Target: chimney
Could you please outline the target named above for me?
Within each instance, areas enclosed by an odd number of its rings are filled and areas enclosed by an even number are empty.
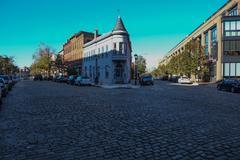
[[[96,29],[94,33],[94,38],[95,40],[98,36],[98,29]]]

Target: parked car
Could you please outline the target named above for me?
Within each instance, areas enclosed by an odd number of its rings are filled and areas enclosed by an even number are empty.
[[[7,86],[7,90],[10,91],[11,91],[12,87],[12,82],[9,77],[10,76],[4,75],[0,75],[0,79],[1,77],[3,79],[6,86]]]
[[[15,84],[13,80],[13,76],[11,75],[7,76],[9,77],[10,83],[13,87]]]
[[[139,81],[140,85],[154,85],[154,83],[152,75],[148,74],[145,74],[141,76],[140,77]]]
[[[51,81],[56,82],[57,82],[57,80],[59,77],[60,76],[56,76],[52,78],[54,79]]]
[[[17,76],[13,76],[13,81],[15,84],[20,81],[20,78]]]
[[[48,79],[47,75],[46,77],[45,75],[43,78],[44,81],[47,81]]]
[[[53,76],[49,76],[47,80],[49,81],[53,81],[54,77]]]
[[[168,80],[168,76],[166,75],[161,78],[162,81],[167,81]]]
[[[42,81],[43,79],[42,75],[35,75],[33,79],[35,81]]]
[[[4,79],[0,78],[0,87],[2,91],[1,93],[2,97],[6,97],[7,93],[8,93],[8,89],[6,83],[5,85]]]
[[[66,76],[59,76],[56,80],[56,82],[63,83],[67,83],[68,79],[68,77]]]
[[[0,106],[2,103],[2,90],[0,86]]]
[[[232,79],[226,79],[218,83],[217,88],[219,90],[231,91],[232,93],[239,92],[240,92],[240,80]]]
[[[62,76],[57,76],[55,80],[57,82],[61,82]]]
[[[178,79],[178,83],[183,84],[192,84],[192,83],[191,79],[185,76],[183,76]]]
[[[74,85],[75,83],[76,76],[72,75],[68,77],[67,84]]]
[[[88,77],[82,77],[80,81],[80,86],[91,86],[92,84],[91,79]]]
[[[74,85],[80,86],[82,78],[83,77],[79,76],[75,79],[75,81]]]
[[[174,83],[178,83],[178,81],[180,77],[178,76],[173,76],[171,77],[170,77],[169,81],[173,82]]]

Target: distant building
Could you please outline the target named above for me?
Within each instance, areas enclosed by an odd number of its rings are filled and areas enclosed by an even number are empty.
[[[30,76],[30,68],[25,66],[26,67],[21,68],[19,74],[19,76],[23,79],[28,79]]]
[[[108,33],[98,37],[98,33],[96,31],[94,40],[84,45],[84,50],[83,75],[91,78],[92,82],[109,85],[112,84],[126,84],[130,82],[131,76],[131,56],[132,50],[129,35],[122,21],[121,17],[119,17],[116,25],[112,31]]]
[[[82,31],[78,33],[73,35],[63,46],[63,57],[64,63],[68,69],[69,68],[73,69],[79,74],[81,74],[82,68],[83,49],[84,44],[94,39],[94,34],[92,33]]]
[[[186,45],[189,41],[193,39],[198,40],[205,49],[207,60],[208,58],[209,68],[210,72],[209,73],[211,81],[216,81],[220,80],[224,78],[236,78],[236,77],[240,78],[240,15],[239,17],[240,9],[240,0],[229,0],[226,4],[217,11],[195,30],[184,39],[171,50],[169,52],[162,60],[160,63],[164,65],[168,64],[172,57],[182,53],[184,50]]]

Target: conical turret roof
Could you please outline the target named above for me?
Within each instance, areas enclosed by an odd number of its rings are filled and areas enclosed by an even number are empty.
[[[127,33],[127,31],[122,20],[120,16],[119,15],[117,22],[117,24],[115,26],[113,31],[126,31]]]

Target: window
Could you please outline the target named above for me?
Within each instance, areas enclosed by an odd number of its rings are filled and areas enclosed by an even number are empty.
[[[217,29],[215,26],[211,31],[211,42],[212,50],[213,58],[217,58]]]
[[[102,53],[104,53],[104,47],[102,47]]]
[[[229,16],[237,16],[238,14],[238,5],[237,5],[230,10],[229,11]]]
[[[98,54],[100,54],[101,50],[100,52],[100,48],[98,48]]]
[[[240,77],[240,63],[224,63],[224,76],[227,77],[231,76],[232,77],[237,77],[235,76]]]
[[[87,66],[85,66],[85,72],[84,70],[85,73],[86,78],[87,76]]]
[[[96,70],[94,66],[93,67],[93,78],[96,78],[96,74],[95,76]]]
[[[240,21],[235,22],[237,23],[237,30],[240,30]]]
[[[229,24],[231,24],[230,29],[231,30],[236,30],[236,23],[237,22],[233,21]]]
[[[90,66],[89,69],[89,74],[91,78],[92,76],[92,66]]]
[[[123,43],[121,41],[119,44],[119,51],[122,55],[123,53]]]
[[[117,48],[117,44],[115,42],[113,45],[114,54],[116,54]]]
[[[224,33],[226,34],[223,34],[227,37],[232,36],[240,36],[240,21],[228,21],[224,22],[224,24],[225,28],[224,26]]]
[[[101,75],[100,72],[100,67],[97,67],[97,73],[99,79]]]
[[[107,64],[105,67],[105,78],[108,79],[109,75],[109,71],[108,70],[109,66]]]
[[[229,77],[229,63],[224,63],[224,75],[225,77]]]
[[[230,76],[236,76],[236,72],[234,71],[236,71],[235,64],[236,63],[231,63],[230,66]]]
[[[208,47],[209,47],[208,42],[208,32],[206,32],[205,35],[205,54],[208,55],[209,54]]]
[[[240,56],[240,41],[238,40],[233,40],[231,41],[224,41],[224,55],[235,56]]]
[[[108,52],[108,45],[106,45],[106,52]]]
[[[212,37],[212,42],[216,42],[217,38],[217,28],[215,26],[211,31],[212,35],[211,39]]]
[[[108,57],[108,45],[106,45],[106,52],[105,56]]]
[[[237,63],[236,66],[236,76],[240,76],[240,63]]]
[[[128,53],[127,52],[127,43],[122,44],[124,45],[124,54]]]

